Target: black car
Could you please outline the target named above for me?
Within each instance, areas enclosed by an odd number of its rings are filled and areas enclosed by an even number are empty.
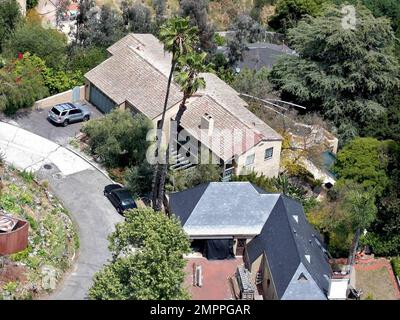
[[[127,188],[125,188],[122,186],[118,184],[109,184],[111,185],[107,185],[104,189],[104,194],[110,201],[120,214],[122,214],[125,210],[137,208],[137,206],[130,193]]]

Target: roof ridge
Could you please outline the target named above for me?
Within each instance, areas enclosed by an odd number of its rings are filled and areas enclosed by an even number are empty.
[[[168,76],[167,76],[158,68],[144,57],[137,52],[135,48],[132,47],[134,46],[128,45],[127,44],[127,48],[131,51],[142,60],[144,61],[155,70],[165,78],[168,80]],[[180,92],[181,90],[181,89],[178,84],[177,85],[174,81],[170,81],[172,82],[170,83],[179,89]]]
[[[300,262],[302,263],[302,258],[300,254],[299,246],[296,240],[294,233],[295,228],[293,228],[289,218],[289,212],[285,202],[284,199],[287,198],[292,199],[283,194],[283,192],[280,196],[277,202],[279,201],[279,199],[282,199],[282,202],[285,209],[285,219],[287,219],[287,221],[291,230],[290,229],[290,234],[295,244],[296,248],[296,252],[298,256]],[[308,268],[307,270],[309,271]]]
[[[195,211],[204,195],[207,191],[209,187],[213,182],[205,182],[207,183],[203,183],[206,185],[204,190],[202,194],[196,204],[193,208],[186,221],[185,224],[186,226],[186,224],[190,219],[192,217],[192,213]],[[194,188],[198,187],[199,186],[204,185],[202,184],[199,185],[195,187]],[[189,190],[190,190],[190,189],[186,189]],[[193,189],[192,187],[191,190],[192,189]]]
[[[141,44],[141,45],[146,46],[146,44],[144,43],[136,37],[135,38],[135,33],[129,33],[128,35],[135,39],[135,40]]]

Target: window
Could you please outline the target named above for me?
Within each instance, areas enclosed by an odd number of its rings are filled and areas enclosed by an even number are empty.
[[[253,154],[248,156],[247,156],[245,165],[248,166],[250,166],[254,164],[255,154]]]
[[[265,151],[264,160],[266,160],[272,158],[273,154],[273,147],[269,148],[268,147]]]
[[[54,114],[59,115],[60,115],[60,111],[56,108],[54,106],[51,110]]]
[[[81,113],[82,112],[78,109],[73,109],[69,111],[69,114],[72,115]]]

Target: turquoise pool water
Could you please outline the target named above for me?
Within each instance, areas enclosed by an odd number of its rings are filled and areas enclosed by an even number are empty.
[[[328,150],[324,152],[321,154],[323,161],[323,166],[326,171],[331,175],[334,177],[336,177],[336,176],[331,170],[336,160],[336,158],[334,154],[330,151]]]

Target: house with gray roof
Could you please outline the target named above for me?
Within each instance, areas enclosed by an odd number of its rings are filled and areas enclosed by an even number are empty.
[[[186,232],[192,241],[193,247],[209,259],[243,259],[244,264],[251,273],[253,282],[262,293],[263,299],[296,300],[326,300],[332,276],[326,249],[320,234],[308,223],[301,203],[282,194],[268,193],[248,182],[212,182],[199,185],[193,188],[180,192],[171,193],[167,195],[169,213],[177,216]]]
[[[171,166],[173,170],[187,169],[205,159],[213,158],[214,163],[221,164],[223,176],[229,176],[234,173],[238,174],[244,171],[256,171],[270,177],[277,176],[279,171],[282,137],[247,108],[247,104],[234,89],[212,73],[201,74],[207,85],[186,102],[187,108],[182,117],[178,130],[179,136],[171,142],[176,146],[170,150],[171,158],[175,163]],[[108,48],[109,58],[85,74],[85,98],[103,112],[107,113],[116,108],[130,110],[133,114],[141,113],[151,119],[155,128],[161,119],[171,61],[171,53],[165,52],[161,42],[151,34],[129,34]],[[176,115],[183,97],[180,87],[176,83],[172,82],[168,103],[164,131],[166,136],[170,137],[173,130],[172,121]],[[205,153],[206,158],[200,151]]]

